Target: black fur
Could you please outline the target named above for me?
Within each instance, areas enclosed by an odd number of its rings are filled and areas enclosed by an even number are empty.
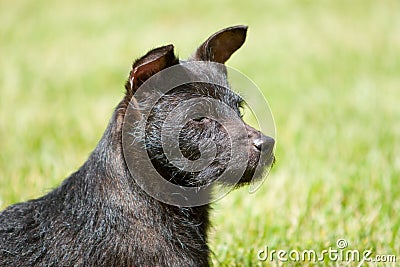
[[[181,207],[165,204],[146,194],[133,179],[124,157],[122,145],[122,131],[125,112],[135,92],[142,83],[157,72],[180,63],[173,53],[173,46],[169,45],[152,50],[134,63],[126,88],[126,96],[117,107],[103,136],[95,149],[80,169],[69,177],[57,188],[48,194],[40,198],[11,206],[0,213],[0,266],[208,266],[210,250],[207,244],[207,231],[209,227],[209,205],[194,207]],[[163,153],[161,145],[159,127],[166,116],[179,102],[196,97],[212,97],[224,102],[237,112],[230,116],[240,116],[239,107],[243,100],[229,89],[203,84],[188,84],[175,89],[164,96],[154,106],[146,127],[146,148],[154,166],[163,177],[178,185],[193,186],[208,184],[215,180],[224,169],[227,161],[230,157],[230,147],[227,143],[228,132],[215,121],[208,118],[197,118],[192,120],[183,127],[179,138],[181,153],[189,159],[194,160],[200,157],[199,145],[210,137],[217,145],[217,156],[209,167],[199,172],[183,172],[170,164]],[[244,43],[247,28],[242,25],[225,29],[213,35],[199,47],[191,60],[213,61],[223,63]],[[273,141],[261,133],[246,125],[248,134],[242,144],[249,152],[248,167],[238,184],[244,184],[249,182],[259,161],[260,147],[253,144],[255,140],[263,140],[266,149],[272,151]],[[223,70],[210,70],[225,83],[226,77]],[[262,161],[264,165],[271,164],[273,157],[270,152],[270,158]]]

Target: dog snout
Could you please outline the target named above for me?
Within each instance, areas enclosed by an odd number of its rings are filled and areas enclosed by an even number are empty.
[[[261,135],[261,137],[259,137],[253,140],[253,146],[257,148],[257,150],[261,151],[262,150],[268,150],[268,151],[273,149],[275,142],[275,140],[269,136]]]

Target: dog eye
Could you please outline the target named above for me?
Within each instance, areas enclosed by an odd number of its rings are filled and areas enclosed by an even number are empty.
[[[196,118],[191,119],[196,122],[204,122],[208,120],[208,118],[206,117],[200,117]]]

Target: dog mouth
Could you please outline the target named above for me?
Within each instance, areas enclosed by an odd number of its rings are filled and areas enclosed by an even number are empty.
[[[276,159],[274,153],[274,146],[275,142],[274,139],[266,136],[262,136],[262,138],[257,139],[253,141],[253,144],[249,150],[248,155],[248,160],[246,169],[238,183],[238,186],[249,184],[249,183],[263,179],[267,175],[268,171],[272,168],[274,164]]]

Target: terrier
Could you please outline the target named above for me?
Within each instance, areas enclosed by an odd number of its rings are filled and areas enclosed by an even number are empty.
[[[175,56],[173,44],[156,48],[134,62],[126,86],[126,94],[116,108],[101,140],[82,167],[63,181],[61,185],[43,197],[10,206],[0,213],[0,266],[210,266],[210,250],[207,244],[207,231],[210,225],[209,218],[211,187],[216,183],[238,187],[249,183],[260,175],[260,170],[271,166],[274,161],[274,139],[247,125],[241,118],[240,108],[244,100],[230,89],[224,64],[245,41],[247,26],[234,26],[222,30],[210,36],[187,61],[181,61]],[[173,78],[160,74],[171,69],[179,76],[189,79],[189,83],[182,83],[165,92],[156,87],[171,82]],[[170,140],[176,140],[176,146],[185,164],[179,165],[174,155],[166,153]],[[201,168],[196,168],[186,163],[196,163],[200,161],[208,163]],[[174,194],[162,186],[165,182],[177,189]],[[181,197],[188,192],[201,192],[201,196],[189,196]],[[157,176],[162,177],[158,182],[147,182]],[[212,106],[213,101],[220,103],[224,108]],[[192,100],[196,100],[185,107],[180,105]],[[146,159],[152,168],[147,170]],[[201,67],[209,63],[215,63],[207,67]],[[162,130],[168,121],[170,126]],[[173,111],[180,106],[180,112]],[[192,104],[197,110],[193,113]],[[232,160],[239,163],[231,164]]]

